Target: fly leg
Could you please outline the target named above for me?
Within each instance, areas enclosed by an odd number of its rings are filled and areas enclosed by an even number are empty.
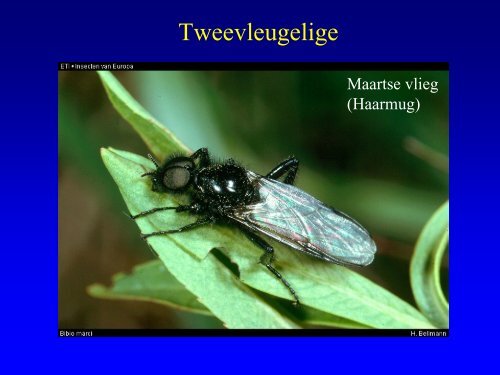
[[[177,212],[189,211],[191,210],[192,211],[194,207],[190,205],[179,205],[181,206],[169,207],[159,207],[144,211],[139,213],[135,215],[127,215],[133,220],[134,220],[140,217],[146,216],[159,211],[170,210],[174,210]]]
[[[213,222],[213,219],[209,217],[203,217],[205,218],[201,218],[194,222],[184,226],[176,229],[159,231],[146,234],[141,234],[141,239],[145,240],[150,237],[155,236],[169,234],[184,232],[198,227],[209,223]]]
[[[244,232],[249,239],[255,244],[264,250],[264,254],[260,258],[260,263],[264,265],[278,280],[280,280],[289,291],[294,299],[294,305],[298,306],[300,303],[299,299],[295,291],[291,286],[287,280],[275,269],[273,265],[274,259],[274,248],[265,241],[254,233],[247,230],[243,229]]]
[[[285,184],[289,184],[293,185],[298,170],[299,162],[295,157],[290,157],[283,161],[265,176],[267,178],[276,180],[285,174],[287,174],[283,181]]]

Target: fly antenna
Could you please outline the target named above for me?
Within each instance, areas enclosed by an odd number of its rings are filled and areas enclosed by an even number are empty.
[[[151,172],[147,172],[141,175],[141,177],[150,176],[155,174],[155,171],[149,171]]]
[[[150,154],[147,155],[149,159],[153,162],[157,169],[158,167],[159,169],[159,165],[155,158]]]

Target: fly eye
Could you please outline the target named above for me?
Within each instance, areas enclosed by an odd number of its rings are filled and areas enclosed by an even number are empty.
[[[169,189],[174,190],[181,189],[187,186],[190,180],[190,172],[186,167],[182,166],[174,166],[174,167],[167,169],[164,175],[163,180],[164,185]]]

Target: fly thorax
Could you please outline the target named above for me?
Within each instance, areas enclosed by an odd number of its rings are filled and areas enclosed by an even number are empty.
[[[252,187],[243,168],[234,164],[221,164],[203,169],[196,175],[195,183],[197,188],[207,199],[211,200],[215,203],[230,206],[242,202],[248,195]]]

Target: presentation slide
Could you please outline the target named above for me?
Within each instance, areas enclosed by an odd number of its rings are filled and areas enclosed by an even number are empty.
[[[500,253],[496,244],[498,200],[499,96],[500,76],[497,71],[499,3],[480,1],[469,3],[427,1],[275,2],[58,1],[47,2],[6,2],[2,8],[2,116],[4,168],[2,302],[4,374],[70,373],[97,374],[203,373],[209,375],[259,373],[284,375],[330,371],[341,374],[432,374],[445,371],[478,375],[495,373],[498,330],[495,320]]]

